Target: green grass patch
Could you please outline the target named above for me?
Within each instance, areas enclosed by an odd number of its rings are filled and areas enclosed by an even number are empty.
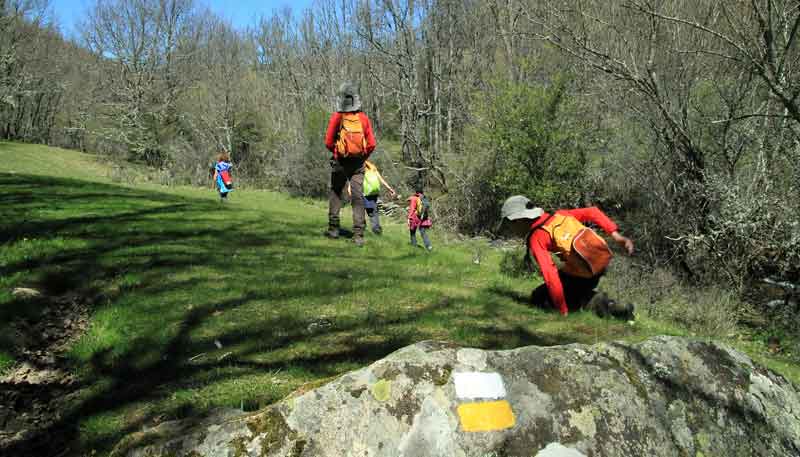
[[[599,319],[591,313],[575,313],[564,319],[557,314],[533,309],[524,302],[536,281],[509,277],[500,273],[501,252],[482,248],[480,265],[473,263],[474,243],[447,242],[445,235],[433,229],[433,253],[409,246],[404,222],[384,220],[384,236],[367,236],[366,247],[357,250],[348,239],[328,240],[322,236],[327,220],[325,203],[299,200],[268,191],[236,190],[224,206],[211,189],[116,185],[90,155],[36,146],[0,143],[0,159],[13,164],[12,171],[0,173],[0,183],[6,190],[0,199],[0,334],[7,334],[9,321],[36,311],[30,304],[9,294],[13,287],[33,287],[51,295],[76,294],[92,309],[91,327],[69,352],[69,358],[88,388],[62,421],[86,451],[104,454],[126,434],[159,421],[192,416],[220,407],[256,409],[277,401],[301,386],[317,383],[370,363],[404,346],[426,339],[448,340],[464,345],[493,349],[620,340],[638,341],[657,334],[689,334],[687,330],[645,317],[632,324]],[[0,338],[0,369],[13,363],[14,340]],[[774,361],[774,367],[798,380],[797,373]],[[350,212],[345,209],[341,219],[349,226]]]
[[[7,369],[11,367],[15,361],[15,360],[11,354],[4,350],[0,350],[0,374],[4,373]]]
[[[96,156],[76,151],[33,144],[25,144],[0,141],[0,154],[7,162],[4,172],[13,175],[18,174],[76,178],[95,181],[109,176],[112,169],[109,165],[100,162]]]

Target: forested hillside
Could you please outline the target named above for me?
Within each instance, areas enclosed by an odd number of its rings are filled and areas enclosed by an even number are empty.
[[[164,184],[205,183],[213,153],[229,150],[243,185],[286,190],[296,195],[321,196],[327,191],[328,161],[321,139],[341,81],[359,82],[365,110],[375,122],[379,143],[376,159],[392,182],[424,182],[434,196],[436,217],[444,225],[468,234],[492,232],[504,196],[523,192],[545,208],[596,203],[614,215],[639,246],[634,275],[653,275],[664,269],[684,283],[728,291],[737,299],[737,311],[769,329],[796,313],[800,258],[800,45],[800,5],[792,0],[716,1],[656,0],[581,1],[517,0],[368,0],[318,1],[304,11],[280,11],[256,17],[248,28],[236,28],[193,0],[112,0],[91,2],[76,36],[67,41],[50,18],[41,0],[0,0],[0,138],[75,148],[146,165]]]

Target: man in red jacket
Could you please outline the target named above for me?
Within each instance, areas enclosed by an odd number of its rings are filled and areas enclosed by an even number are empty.
[[[366,114],[361,111],[361,102],[357,87],[347,81],[340,86],[337,110],[331,115],[325,138],[325,145],[332,154],[330,162],[332,167],[329,200],[329,226],[326,235],[331,238],[338,238],[340,223],[339,214],[341,209],[343,192],[348,181],[350,182],[353,222],[353,241],[358,246],[363,246],[364,242],[365,212],[363,190],[363,183],[366,160],[376,147],[376,141],[370,121]]]
[[[634,250],[633,242],[619,233],[617,225],[597,207],[558,210],[552,216],[536,206],[525,196],[513,196],[506,200],[501,210],[503,229],[507,232],[526,239],[527,252],[525,257],[533,256],[539,266],[545,283],[533,291],[531,299],[535,306],[557,309],[565,317],[569,311],[586,307],[594,309],[601,315],[610,314],[616,317],[627,319],[633,318],[633,306],[629,304],[623,306],[610,299],[603,293],[598,294],[595,290],[610,258],[610,252],[602,239],[593,232],[587,233],[583,224],[593,223],[602,229],[630,255]],[[579,232],[593,240],[594,252],[590,249],[584,253],[576,243],[580,243]],[[558,270],[550,253],[556,253],[562,260],[562,267]],[[598,249],[605,252],[593,254]],[[598,264],[597,257],[602,257]]]

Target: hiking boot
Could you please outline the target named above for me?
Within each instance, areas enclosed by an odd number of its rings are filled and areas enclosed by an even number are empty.
[[[354,244],[358,247],[363,247],[365,242],[363,236],[356,235],[353,239]]]
[[[591,298],[586,305],[586,309],[593,310],[599,317],[604,318],[610,314],[609,307],[609,303],[614,300],[610,300],[607,294],[603,292],[597,292]]]
[[[378,228],[373,228],[372,230],[375,235],[382,235],[382,228],[380,227],[376,227]]]
[[[609,298],[607,294],[603,292],[600,292],[595,294],[585,307],[594,311],[600,318],[611,317],[622,320],[634,320],[634,306],[630,303],[625,304],[619,303],[616,300]]]
[[[634,305],[631,303],[624,304],[618,303],[614,300],[611,300],[608,306],[609,314],[615,318],[622,320],[629,321],[634,320]]]
[[[339,237],[339,229],[337,228],[332,228],[325,232],[325,236],[331,239],[338,239]]]

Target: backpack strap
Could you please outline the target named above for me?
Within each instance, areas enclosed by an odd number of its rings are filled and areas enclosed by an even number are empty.
[[[526,250],[524,259],[524,263],[527,268],[531,273],[534,271],[533,262],[531,255],[531,239],[535,231],[541,229],[555,216],[555,212],[547,217],[544,221],[539,224],[532,226],[525,239]]]
[[[364,128],[364,127],[363,123],[359,114],[361,112],[341,112],[340,115],[339,125],[338,129],[339,133],[340,133],[343,127],[343,126],[345,115],[352,114],[356,116],[358,120],[362,127],[362,132]]]

